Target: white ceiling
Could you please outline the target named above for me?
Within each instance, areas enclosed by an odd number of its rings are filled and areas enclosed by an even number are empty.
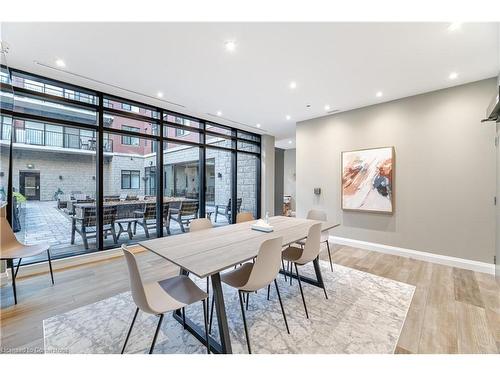
[[[498,23],[465,23],[458,31],[450,32],[447,23],[2,23],[2,40],[11,45],[7,60],[11,66],[187,113],[233,125],[229,120],[255,127],[260,122],[263,131],[274,135],[286,146],[295,133],[295,122],[325,115],[324,105],[343,111],[486,78],[498,75],[500,54]],[[57,57],[66,62],[64,70],[151,96],[143,97],[39,65],[34,60],[54,67]],[[233,54],[225,50],[224,41],[235,39],[238,47]],[[164,93],[163,99],[185,106],[171,106],[154,98],[159,90]],[[447,77],[452,70],[460,74],[455,81]],[[297,88],[291,91],[288,86],[291,81],[297,81]],[[210,116],[220,110],[223,114],[222,119]],[[375,96],[377,90],[385,93],[381,99]]]

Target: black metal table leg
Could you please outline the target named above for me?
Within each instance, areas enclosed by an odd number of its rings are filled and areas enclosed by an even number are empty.
[[[222,291],[222,287],[219,274],[211,275],[213,294],[212,301],[215,305],[216,310],[221,341],[219,344],[213,337],[209,335],[210,351],[215,354],[231,354],[232,352],[231,344],[229,336],[229,332]],[[181,309],[174,311],[173,316],[179,323],[183,324],[184,328],[189,332],[204,345],[206,345],[206,333],[203,327],[194,322],[186,316],[183,317],[182,310]],[[189,273],[181,268],[180,273],[182,275],[189,275]]]
[[[315,272],[318,284],[323,289],[325,296],[326,299],[328,299],[328,296],[326,290],[325,284],[324,284],[321,272],[319,261],[319,255],[313,262]]]
[[[211,276],[212,283],[213,297],[215,300],[215,304],[220,338],[221,342],[221,352],[225,354],[232,354],[232,349],[229,331],[223,294],[221,281],[219,272]]]

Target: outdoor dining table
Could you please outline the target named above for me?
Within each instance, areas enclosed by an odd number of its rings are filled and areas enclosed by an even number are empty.
[[[335,222],[325,222],[280,216],[276,216],[269,219],[274,231],[269,233],[252,230],[251,226],[255,221],[247,222],[197,231],[169,237],[165,237],[139,242],[141,246],[180,267],[180,273],[186,275],[192,274],[200,278],[211,277],[212,286],[216,309],[220,342],[209,336],[210,346],[214,353],[232,353],[231,343],[222,289],[220,273],[227,269],[255,258],[263,241],[270,238],[283,237],[283,246],[289,245],[307,237],[310,226],[318,222],[322,223],[322,232],[340,226]],[[185,316],[185,328],[201,342],[206,343],[204,331],[202,327]],[[300,276],[301,281],[323,288],[323,282],[318,257],[313,262],[316,279]],[[174,312],[174,318],[183,325],[183,319],[180,310]],[[297,276],[282,269],[280,272],[297,279]]]

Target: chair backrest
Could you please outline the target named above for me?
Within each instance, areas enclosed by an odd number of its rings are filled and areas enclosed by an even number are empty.
[[[85,194],[79,193],[77,194],[73,194],[73,198],[76,200],[87,200],[87,195]]]
[[[157,218],[156,217],[156,203],[146,203],[144,209],[144,219],[148,220]]]
[[[137,263],[135,256],[132,252],[130,252],[124,243],[121,247],[124,253],[127,264],[129,274],[130,284],[131,291],[133,299],[138,308],[147,313],[155,314],[155,311],[152,310],[148,302],[147,297],[144,286]]]
[[[69,194],[62,194],[58,196],[58,200],[64,202],[70,201],[71,199],[71,195]]]
[[[254,291],[262,288],[270,284],[276,277],[281,266],[283,237],[279,237],[267,240],[266,240],[261,244],[260,248],[248,280],[246,284],[241,289],[248,291]]]
[[[325,211],[314,209],[310,209],[312,210],[309,210],[307,215],[307,219],[314,220],[323,221],[327,221],[327,215]]]
[[[18,246],[22,246],[17,239],[6,217],[6,206],[0,208],[0,252]]]
[[[82,216],[83,222],[84,227],[92,227],[96,226],[96,206],[77,207],[84,213],[77,215]],[[103,206],[103,225],[114,224],[116,218],[117,212],[117,206]]]
[[[191,221],[190,226],[190,232],[193,232],[201,230],[208,229],[213,227],[211,220],[207,218],[199,218]]]
[[[239,212],[241,213],[237,213],[236,219],[236,223],[240,223],[254,220],[253,214],[250,212]]]
[[[198,211],[199,202],[197,201],[182,201],[180,209],[180,214],[183,215],[195,215]]]
[[[308,235],[304,247],[304,249],[300,258],[297,262],[300,263],[306,263],[311,261],[315,259],[319,254],[320,250],[321,230],[322,224],[320,223],[315,223],[310,227],[308,231]]]
[[[144,198],[147,196],[143,195],[137,195],[137,199],[141,201],[146,199]]]
[[[123,193],[119,195],[119,199],[122,200],[126,200],[126,199],[128,195],[129,194]]]

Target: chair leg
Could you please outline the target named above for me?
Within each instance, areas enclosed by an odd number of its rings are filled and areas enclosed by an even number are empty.
[[[203,315],[204,319],[205,335],[207,351],[207,354],[210,354],[209,331],[208,333],[208,308],[207,310],[208,304],[208,298],[203,300],[202,299],[203,307]]]
[[[136,235],[137,223],[137,221],[134,222],[133,235]]]
[[[329,243],[328,239],[326,242],[328,254],[330,263],[331,270],[333,273],[333,267],[331,255],[329,244]]]
[[[144,218],[143,222],[142,226],[143,226],[147,239],[148,238],[150,237],[149,232],[147,225],[147,222]]]
[[[287,271],[286,270],[283,258],[282,259],[282,267],[283,271]],[[287,276],[285,272],[284,277],[285,281],[287,281]]]
[[[185,311],[185,307],[183,307],[182,310],[182,314],[183,328],[186,329]]]
[[[152,354],[154,349],[154,348],[157,338],[162,322],[164,315],[165,314],[161,314],[160,317],[155,333],[152,343],[151,348],[150,346],[149,354]]]
[[[302,298],[306,315],[306,318],[309,319],[306,303],[304,296],[299,274],[297,265],[295,262],[295,268],[298,282]]]
[[[113,239],[114,243],[117,244],[118,240],[116,234],[114,223],[112,224],[111,225],[110,229]]]
[[[267,288],[267,299],[269,302],[270,296],[270,283]]]
[[[292,262],[288,262],[288,265],[290,273],[289,280],[290,278],[290,286],[292,286],[293,274],[293,266]]]
[[[12,284],[14,299],[14,303],[17,304],[17,295],[15,279],[16,273],[14,270],[14,263],[12,259],[7,261],[10,266],[11,270]]]
[[[75,243],[75,239],[76,225],[75,221],[77,221],[73,218],[72,217],[72,221],[71,236],[71,242],[69,243],[73,244]]]
[[[125,350],[127,344],[133,327],[139,311],[139,308],[136,308],[136,310],[131,324],[128,331],[124,344],[121,351],[121,354],[123,354]]]
[[[87,235],[85,227],[82,227],[82,233],[81,233],[84,245],[84,247],[87,251],[89,249]]]
[[[247,343],[248,353],[251,354],[251,347],[249,338],[247,325],[245,313],[245,309],[243,304],[242,293],[241,291],[238,291],[239,298],[240,302],[240,306],[241,308],[244,327],[246,338]]]
[[[278,286],[277,280],[275,278],[274,283],[277,293],[281,309],[286,327],[288,335],[289,333],[290,335],[289,327],[288,325],[286,316],[281,298]]]
[[[210,313],[209,326],[209,333],[211,334],[212,329],[213,317],[214,309],[215,299],[215,295],[213,295],[212,298]]]
[[[54,285],[54,281],[53,270],[51,260],[50,249],[48,249],[47,252],[49,267],[51,279],[53,285]]]

